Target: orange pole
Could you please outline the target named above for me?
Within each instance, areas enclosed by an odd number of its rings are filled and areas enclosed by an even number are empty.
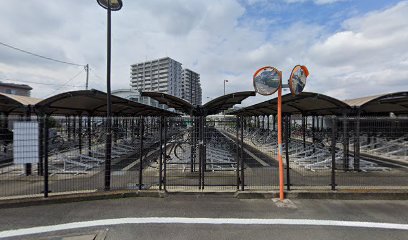
[[[279,181],[280,195],[279,193],[280,200],[284,200],[284,185],[283,170],[282,151],[282,83],[280,83],[280,85],[278,89],[278,113],[277,111],[278,119],[278,151],[279,171]],[[280,72],[281,76],[282,78],[282,72],[281,74]]]

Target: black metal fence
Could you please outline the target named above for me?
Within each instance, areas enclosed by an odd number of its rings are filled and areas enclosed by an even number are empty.
[[[0,120],[0,199],[25,196],[47,196],[51,194],[67,194],[120,189],[181,191],[198,190],[244,191],[249,190],[276,190],[279,186],[279,172],[277,158],[277,128],[276,119],[272,117],[141,117],[115,117],[111,119],[111,164],[106,168],[106,144],[107,126],[105,117],[70,116],[34,118],[9,117]],[[408,118],[374,117],[319,117],[285,116],[283,120],[283,157],[286,189],[317,189],[398,188],[408,188]]]

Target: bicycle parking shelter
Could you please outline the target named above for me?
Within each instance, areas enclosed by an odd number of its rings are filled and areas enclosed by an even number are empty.
[[[1,168],[0,181],[5,196],[55,193],[62,192],[113,189],[157,189],[170,191],[214,189],[227,191],[274,189],[278,188],[276,152],[276,98],[231,112],[226,115],[217,115],[255,94],[251,91],[228,94],[215,99],[201,106],[194,106],[184,100],[164,93],[148,92],[141,93],[179,112],[173,112],[112,96],[112,127],[111,162],[106,162],[106,93],[95,90],[82,90],[59,94],[43,100],[17,96],[0,95],[0,110],[3,114],[2,131],[10,131],[9,121],[37,121],[39,125],[39,155],[38,166],[33,164],[32,174],[27,176],[21,174],[21,167],[15,164]],[[406,146],[408,131],[408,121],[404,115],[408,114],[408,92],[403,92],[343,101],[318,93],[304,92],[296,96],[284,95],[282,100],[284,125],[284,152],[286,171],[286,190],[305,187],[336,188],[344,186],[352,187],[379,186],[396,187],[407,186],[408,152]],[[6,150],[7,156],[1,160],[13,161],[13,151]],[[4,149],[12,147],[12,142],[3,141]],[[395,117],[386,117],[392,111]]]
[[[238,146],[238,139],[233,140],[222,132],[217,129],[216,125],[236,125],[237,121],[210,121],[207,116],[220,113],[240,103],[247,98],[255,95],[255,91],[247,91],[227,94],[214,99],[203,105],[194,106],[188,102],[176,97],[164,93],[150,92],[141,92],[142,96],[149,97],[159,102],[184,113],[189,116],[190,128],[185,132],[181,131],[179,135],[172,139],[173,145],[168,154],[166,149],[166,170],[169,169],[166,173],[166,188],[173,187],[175,190],[178,187],[196,187],[203,190],[205,186],[232,187],[238,186],[242,182],[240,175],[240,163],[242,166],[242,159],[240,160]],[[172,157],[177,160],[171,161]],[[183,166],[181,170],[179,166]]]

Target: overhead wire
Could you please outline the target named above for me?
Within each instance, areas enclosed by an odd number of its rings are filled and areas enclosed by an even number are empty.
[[[60,88],[58,88],[49,94],[44,97],[44,98],[48,98],[50,96],[54,95],[54,93],[55,93],[63,88],[67,86],[68,83],[76,78],[83,73],[83,70],[82,70],[76,74],[72,77],[62,84]]]
[[[56,62],[69,65],[78,66],[85,66],[85,64],[81,64],[60,60],[53,58],[45,56],[35,53],[19,48],[2,42],[0,42],[0,45],[7,47],[11,49],[25,53],[36,57],[42,58],[47,60]]]
[[[60,86],[64,84],[47,83],[32,81],[21,80],[17,79],[5,78],[0,78],[0,80],[12,81],[16,82],[29,83],[42,85],[53,86]],[[77,87],[83,87],[86,85],[66,85],[64,86]]]

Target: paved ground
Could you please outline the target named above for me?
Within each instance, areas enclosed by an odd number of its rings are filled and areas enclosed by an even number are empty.
[[[7,230],[85,221],[105,219],[130,218],[137,223],[141,217],[181,217],[190,218],[187,223],[174,223],[174,218],[166,218],[170,223],[157,223],[160,219],[155,219],[156,223],[145,223],[122,224],[111,226],[100,226],[89,228],[84,228],[32,235],[14,237],[9,239],[74,239],[54,236],[68,236],[77,235],[93,236],[108,229],[106,233],[106,239],[247,239],[356,239],[407,239],[408,231],[402,230],[375,228],[364,228],[337,226],[311,226],[307,224],[295,225],[282,224],[274,225],[249,225],[247,219],[305,219],[334,220],[408,224],[408,201],[348,201],[326,200],[293,200],[294,207],[279,207],[271,200],[241,200],[233,198],[229,195],[218,196],[172,195],[166,198],[133,198],[95,201],[4,209],[0,209],[0,237]],[[205,221],[228,221],[224,218],[238,218],[242,224],[210,224],[206,223],[190,224],[198,218],[214,218]]]

